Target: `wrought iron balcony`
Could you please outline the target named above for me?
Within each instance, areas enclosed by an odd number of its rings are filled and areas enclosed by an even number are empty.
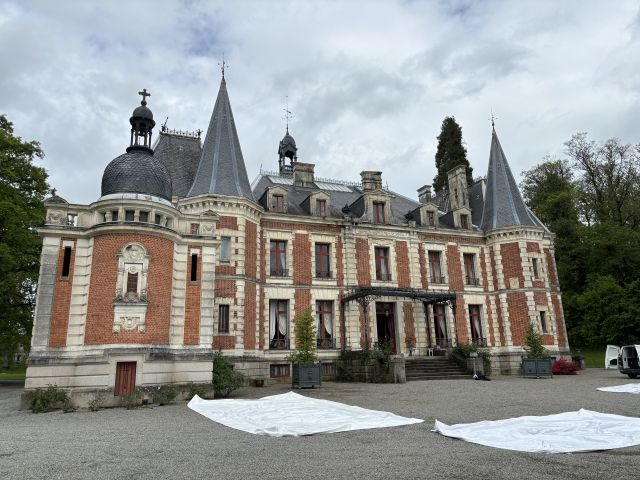
[[[436,346],[443,349],[451,347],[452,345],[451,339],[447,338],[436,338],[434,347],[435,346]]]
[[[472,344],[482,347],[486,347],[487,345],[487,340],[488,339],[484,338],[477,337],[472,339]]]
[[[315,278],[320,279],[331,279],[333,278],[332,273],[331,271],[316,271],[315,274]]]
[[[271,349],[278,350],[288,350],[290,347],[290,340],[287,338],[283,339],[271,339],[269,344],[269,348]]]
[[[317,338],[317,348],[320,349],[335,349],[335,339],[331,338]]]
[[[443,276],[431,276],[430,280],[432,284],[446,284],[446,278]]]
[[[270,272],[270,276],[275,277],[289,277],[289,273],[288,269],[281,269],[277,270],[271,270]]]
[[[472,276],[466,276],[465,279],[465,284],[469,286],[480,286],[480,278]]]
[[[391,275],[390,273],[386,273],[376,272],[376,279],[379,281],[391,281]]]

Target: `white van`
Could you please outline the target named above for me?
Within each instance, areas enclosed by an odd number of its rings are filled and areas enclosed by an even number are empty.
[[[627,374],[630,378],[635,379],[640,373],[640,367],[639,363],[640,353],[640,345],[621,346],[618,355],[618,370],[623,374]]]

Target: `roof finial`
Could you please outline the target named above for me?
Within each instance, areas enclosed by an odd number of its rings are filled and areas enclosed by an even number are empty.
[[[286,101],[286,106],[283,110],[285,113],[284,117],[282,118],[286,120],[286,134],[289,134],[288,125],[289,121],[292,117],[291,111],[289,110],[288,105],[288,96],[285,97]]]
[[[148,95],[150,98],[151,94],[146,91],[146,87],[144,90],[137,93],[143,97],[143,100],[141,101],[141,105],[145,106],[147,105],[146,98]]]
[[[491,115],[490,119],[491,121],[492,129],[495,130],[495,119],[499,118],[496,116],[494,116],[492,109],[491,111]]]
[[[222,55],[222,60],[221,64],[220,61],[218,64],[221,68],[222,78],[224,81],[225,75],[225,69],[227,65],[224,59],[224,52]]]

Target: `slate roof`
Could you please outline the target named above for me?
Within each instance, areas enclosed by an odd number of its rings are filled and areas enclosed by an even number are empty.
[[[101,196],[117,193],[137,193],[156,196],[171,201],[172,185],[170,174],[161,162],[157,160],[149,149],[133,149],[111,161],[104,170],[101,187]]]
[[[480,227],[485,231],[505,227],[527,225],[546,228],[527,207],[519,191],[513,175],[494,129],[493,130],[487,179],[486,198]]]
[[[179,134],[171,132],[160,132],[159,137],[154,147],[154,155],[164,166],[168,171],[171,177],[172,183],[172,196],[185,197],[193,183],[196,173],[202,150],[200,138],[196,136]]]
[[[239,196],[254,200],[248,179],[225,82],[223,76],[205,139],[195,178],[187,196],[191,197],[204,194]]]
[[[329,184],[324,181],[315,183],[311,186],[298,186],[294,185],[291,177],[268,173],[257,176],[253,183],[253,192],[255,197],[264,208],[268,209],[265,193],[269,187],[280,187],[287,191],[287,214],[297,216],[310,216],[308,198],[311,193],[321,191],[330,197],[327,214],[327,218],[345,218],[342,209],[346,203],[350,208],[350,213],[357,219],[364,214],[363,190],[358,186],[347,183],[339,183]],[[391,191],[385,191],[390,195],[392,216],[388,223],[395,225],[407,225],[408,221],[404,216],[409,212],[415,211],[421,204],[402,195]],[[440,216],[440,226],[444,228],[453,228],[453,222],[443,222]],[[414,218],[419,224],[419,217]],[[318,187],[319,183],[323,188]]]

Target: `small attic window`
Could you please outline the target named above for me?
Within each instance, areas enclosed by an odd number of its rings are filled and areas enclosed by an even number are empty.
[[[465,215],[460,215],[460,228],[464,229],[468,229],[469,228],[469,224],[468,215],[464,214]]]
[[[316,215],[318,216],[325,217],[326,215],[326,203],[327,203],[325,199],[317,199],[316,202]]]
[[[431,227],[435,226],[435,212],[433,211],[427,211],[426,214],[426,222],[427,226],[431,226]]]
[[[285,212],[284,205],[284,195],[280,194],[274,194],[273,196],[272,194],[271,210],[277,212],[283,213]]]

